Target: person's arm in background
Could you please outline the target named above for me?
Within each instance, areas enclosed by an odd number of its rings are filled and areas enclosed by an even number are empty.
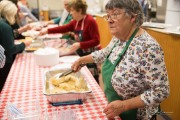
[[[71,21],[71,22],[65,25],[56,27],[54,28],[47,29],[47,33],[51,33],[49,34],[54,33],[63,33],[70,32],[74,31],[74,27],[76,22],[75,21]]]
[[[14,34],[15,39],[25,39],[23,38],[25,37],[20,34],[22,33],[33,28],[32,27],[30,24],[28,24],[22,27],[19,27],[19,26],[16,22],[15,25],[12,26],[12,27]],[[14,27],[15,26],[17,27]]]
[[[24,26],[19,28],[18,31],[19,34],[21,34],[21,33],[31,29],[33,27],[29,24],[28,24]]]
[[[70,32],[74,31],[74,27],[76,23],[74,20],[72,21],[68,24],[61,26],[56,27],[47,29],[47,28],[41,30],[39,36],[46,34],[60,33],[63,33]]]
[[[38,20],[31,12],[27,7],[23,5],[24,6],[20,5],[19,8],[20,6],[20,11],[26,13],[27,13],[27,15],[33,22],[37,22]]]
[[[54,24],[59,24],[59,23],[61,19],[61,17],[58,17],[52,20]]]
[[[57,18],[51,20],[43,23],[44,26],[46,26],[50,24],[59,24],[59,23],[61,19],[61,17],[57,17]]]
[[[4,51],[5,51],[3,47],[0,45],[0,68],[3,68],[4,64],[5,66],[6,56],[4,55]]]

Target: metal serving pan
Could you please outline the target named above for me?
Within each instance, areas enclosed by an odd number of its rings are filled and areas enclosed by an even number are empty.
[[[87,85],[88,90],[86,91],[76,92],[78,91],[69,91],[71,92],[66,91],[61,93],[51,93],[50,91],[53,86],[54,85],[50,84],[50,81],[49,83],[50,78],[59,73],[61,73],[68,70],[69,69],[61,69],[57,70],[52,70],[45,72],[44,79],[44,88],[43,93],[47,98],[50,103],[66,102],[70,101],[74,101],[79,100],[84,101],[88,95],[88,94],[92,92],[91,88],[90,87],[87,83],[82,73],[80,72],[73,73],[74,76],[79,77],[83,77],[85,81],[85,82]]]

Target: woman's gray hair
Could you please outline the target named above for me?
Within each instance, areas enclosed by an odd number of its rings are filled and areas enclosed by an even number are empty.
[[[138,27],[141,26],[144,20],[143,20],[144,18],[142,9],[138,1],[136,0],[109,0],[106,5],[105,8],[107,10],[111,10],[115,8],[124,9],[126,13],[132,16],[135,16],[136,14],[136,20],[135,22]]]
[[[6,0],[2,0],[0,3],[0,18],[6,19],[9,23],[10,25],[11,23],[11,25],[15,23],[15,15],[16,15],[18,10],[15,4],[10,1]]]

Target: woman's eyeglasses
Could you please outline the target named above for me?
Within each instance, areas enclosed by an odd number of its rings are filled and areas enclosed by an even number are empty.
[[[118,12],[120,13],[115,13],[110,15],[108,14],[103,16],[104,20],[108,21],[110,19],[114,21],[116,21],[119,15],[120,15],[125,12],[120,12],[122,13]]]

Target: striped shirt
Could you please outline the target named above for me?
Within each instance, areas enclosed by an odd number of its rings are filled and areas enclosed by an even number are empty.
[[[4,54],[4,50],[5,51],[3,47],[0,45],[0,68],[4,68],[3,67],[5,63],[6,57]]]

